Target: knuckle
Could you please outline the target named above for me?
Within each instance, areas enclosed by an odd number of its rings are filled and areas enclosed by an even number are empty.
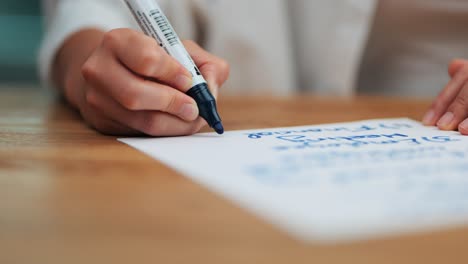
[[[165,122],[162,121],[161,115],[148,113],[144,116],[143,121],[143,125],[142,123],[141,128],[142,132],[148,135],[153,136],[161,136],[165,128]]]
[[[125,108],[132,111],[142,110],[140,108],[140,96],[138,87],[135,87],[135,84],[129,84],[128,86],[123,89],[120,90],[116,98],[124,108]]]
[[[123,32],[123,29],[114,29],[107,32],[103,35],[102,42],[102,46],[107,48],[111,48],[115,47],[116,43],[118,43],[120,36]]]
[[[87,81],[93,80],[98,78],[100,74],[99,68],[92,60],[88,60],[81,68],[81,73],[84,79]]]
[[[127,109],[132,111],[136,111],[140,110],[139,103],[139,101],[137,97],[134,92],[126,91],[128,92],[122,93],[120,100],[120,103]]]
[[[161,63],[163,59],[163,55],[162,54],[159,50],[155,49],[145,49],[141,51],[141,53],[140,58],[136,70],[141,74],[145,76],[149,76],[153,74],[154,74],[155,68],[156,65]]]
[[[175,79],[175,76],[181,72],[185,71],[184,70],[183,66],[178,63],[175,59],[171,58],[170,58],[160,63],[165,66],[159,68],[157,74],[159,77],[170,82],[170,81]]]

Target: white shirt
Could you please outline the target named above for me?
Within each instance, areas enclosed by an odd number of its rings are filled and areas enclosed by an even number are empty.
[[[226,59],[231,65],[232,73],[224,93],[263,93],[286,94],[300,90],[326,94],[348,95],[359,92],[395,95],[434,96],[448,80],[445,67],[451,59],[457,57],[468,58],[468,1],[464,0],[333,0],[159,0],[179,35],[186,39],[194,39],[211,52]],[[44,4],[47,17],[48,32],[41,50],[40,63],[41,75],[45,81],[49,79],[51,63],[57,50],[66,38],[78,30],[91,27],[107,30],[122,27],[138,28],[131,15],[120,0],[45,0]]]

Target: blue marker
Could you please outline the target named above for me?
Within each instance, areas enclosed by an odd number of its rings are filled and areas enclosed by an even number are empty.
[[[221,119],[218,113],[215,99],[209,90],[207,83],[200,71],[187,51],[165,15],[158,4],[155,0],[124,0],[143,31],[145,34],[155,39],[162,48],[170,55],[183,65],[192,75],[193,83],[192,88],[186,93],[195,100],[199,108],[200,116],[206,120],[209,125],[219,134],[223,134],[224,130]]]

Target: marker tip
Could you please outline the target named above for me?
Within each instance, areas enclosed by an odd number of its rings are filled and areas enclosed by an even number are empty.
[[[213,127],[213,128],[217,133],[221,135],[222,134],[224,133],[224,128],[221,122],[216,123]]]

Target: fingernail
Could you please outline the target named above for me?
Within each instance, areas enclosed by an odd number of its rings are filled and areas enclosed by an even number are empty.
[[[437,124],[440,128],[447,129],[451,128],[449,127],[454,119],[454,114],[450,112],[448,112],[441,118]]]
[[[459,130],[464,133],[468,133],[468,119],[465,120],[465,121],[460,124]]]
[[[423,124],[426,125],[432,125],[434,124],[435,112],[434,110],[431,110],[427,112],[423,119]]]
[[[192,104],[184,104],[180,112],[180,115],[183,119],[188,120],[195,120],[198,116],[199,113],[198,108],[196,105]]]
[[[191,88],[193,82],[191,78],[185,75],[178,75],[175,80],[175,84],[179,89],[183,89],[183,91],[185,91]]]

